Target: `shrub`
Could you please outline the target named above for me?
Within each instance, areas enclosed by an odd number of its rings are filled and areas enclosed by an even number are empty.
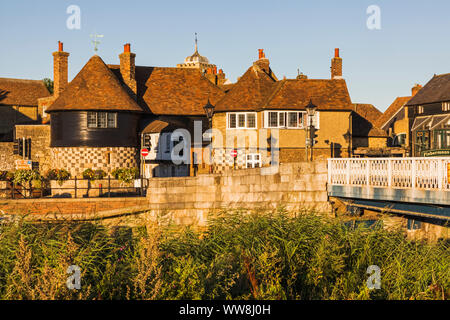
[[[13,172],[5,171],[1,171],[0,174],[0,181],[12,181],[14,178],[14,174]]]
[[[15,184],[25,185],[26,183],[30,183],[33,181],[39,181],[43,180],[39,172],[35,170],[18,170],[16,171],[15,171],[13,180]]]
[[[87,169],[83,171],[83,178],[91,181],[100,180],[107,176],[106,172],[102,170],[97,170]]]
[[[46,177],[49,180],[57,180],[60,186],[62,185],[64,181],[66,181],[71,178],[71,175],[67,170],[63,169],[52,169],[47,172]]]
[[[118,168],[114,170],[111,173],[114,178],[119,180],[125,183],[130,183],[135,179],[139,177],[139,170],[136,168]]]

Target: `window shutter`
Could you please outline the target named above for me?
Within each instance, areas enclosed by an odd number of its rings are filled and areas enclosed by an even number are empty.
[[[320,129],[320,112],[316,112],[315,119],[315,127],[316,129]]]

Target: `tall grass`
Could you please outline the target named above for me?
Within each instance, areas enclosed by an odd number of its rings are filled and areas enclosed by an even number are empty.
[[[331,220],[309,213],[290,213],[280,210],[263,212],[224,211],[210,218],[208,227],[202,231],[186,228],[161,227],[151,223],[138,228],[108,228],[98,224],[83,223],[33,224],[25,220],[0,226],[0,299],[270,299],[448,299],[450,292],[450,252],[447,241],[431,244],[407,240],[402,231],[388,231],[378,226],[370,228],[359,227],[355,229],[347,227],[340,220]],[[81,290],[68,290],[66,268],[71,265],[78,265],[82,271]],[[369,275],[365,272],[370,264],[381,267],[381,290],[369,290],[366,284]]]

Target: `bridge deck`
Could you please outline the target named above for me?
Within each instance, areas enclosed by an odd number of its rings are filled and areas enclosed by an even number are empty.
[[[450,212],[450,157],[445,158],[379,158],[369,159],[365,158],[333,159],[328,159],[328,196],[348,199],[382,201],[389,203],[404,203],[422,205],[428,205],[440,207],[440,211],[447,213]]]

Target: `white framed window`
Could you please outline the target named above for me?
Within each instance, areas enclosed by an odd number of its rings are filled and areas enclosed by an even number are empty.
[[[257,127],[257,122],[256,113],[254,112],[236,112],[232,113],[227,113],[227,129],[256,129]]]
[[[305,111],[265,111],[263,115],[264,115],[264,124],[265,128],[270,128],[293,129],[304,129],[306,125],[309,125],[308,117]],[[314,126],[319,129],[320,120],[319,119],[319,112],[316,112],[316,115],[314,119]]]
[[[246,167],[249,168],[256,168],[261,167],[261,154],[257,153],[253,154],[246,154]]]
[[[99,112],[88,112],[87,117],[87,124],[88,128],[117,128],[117,113]]]

